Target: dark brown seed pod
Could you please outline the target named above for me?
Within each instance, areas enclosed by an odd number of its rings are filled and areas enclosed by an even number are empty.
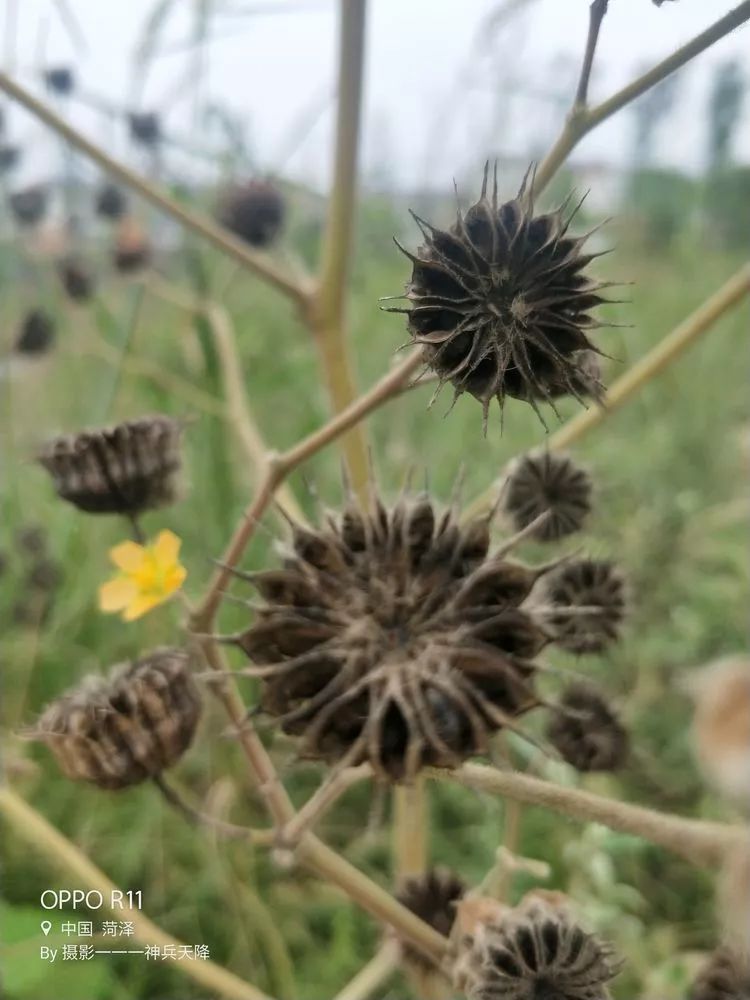
[[[559,646],[571,652],[580,654],[600,652],[617,639],[626,613],[625,581],[621,572],[612,562],[587,559],[570,560],[544,579],[543,598],[547,604],[544,613],[544,620]]]
[[[449,936],[456,917],[456,904],[466,894],[467,886],[459,876],[448,869],[439,868],[430,870],[422,875],[407,878],[397,895],[398,901],[445,937]],[[434,967],[432,963],[420,952],[404,943],[403,948],[403,956],[406,961],[415,965]]]
[[[130,112],[127,117],[130,135],[132,141],[147,148],[155,148],[163,138],[160,119],[156,112]]]
[[[269,246],[279,235],[285,219],[285,203],[282,194],[274,184],[266,180],[252,180],[232,186],[221,198],[217,214],[220,223],[253,247],[262,248]]]
[[[2,143],[0,146],[0,175],[4,175],[14,169],[19,164],[21,156],[21,150],[16,146],[9,144]]]
[[[456,965],[456,987],[463,990],[468,1000],[597,1000],[609,1000],[608,985],[617,974],[619,966],[609,945],[576,924],[566,910],[536,900],[523,903],[508,912],[493,925],[484,926],[481,933],[463,942],[464,954],[460,953]]]
[[[689,995],[689,1000],[750,1000],[750,963],[725,948],[720,948],[711,955],[707,963],[696,978]]]
[[[498,205],[496,180],[490,197],[486,167],[480,200],[459,216],[450,231],[442,231],[415,216],[425,241],[414,256],[402,248],[414,266],[405,294],[410,307],[393,311],[408,313],[408,329],[416,343],[422,346],[425,363],[439,375],[440,383],[451,382],[457,396],[467,391],[482,403],[485,423],[493,397],[502,406],[508,396],[528,401],[537,409],[537,400],[551,402],[561,394],[579,397],[600,393],[586,369],[586,359],[598,351],[588,337],[599,325],[589,313],[605,300],[600,293],[610,283],[595,281],[585,271],[597,254],[582,252],[589,233],[575,238],[568,231],[576,210],[567,213],[567,203],[551,214],[535,215],[527,177],[515,199]]]
[[[30,228],[41,222],[46,214],[48,202],[48,191],[45,185],[37,184],[9,194],[9,206],[12,214],[19,225]]]
[[[79,302],[84,302],[89,300],[93,294],[95,282],[91,270],[81,261],[74,257],[70,257],[59,262],[57,270],[64,289],[71,300]]]
[[[118,513],[133,516],[145,510],[168,505],[176,500],[181,459],[180,444],[183,424],[163,414],[141,418],[103,429],[89,430],[56,438],[46,444],[36,458],[52,477],[56,492],[63,499],[88,513]]]
[[[175,764],[188,748],[193,738],[201,712],[200,695],[192,678],[187,654],[177,649],[157,649],[138,660],[114,666],[107,677],[91,676],[47,707],[29,736],[49,746],[64,774],[71,779],[85,781],[110,790],[125,788],[153,777]]]
[[[629,736],[618,717],[602,695],[591,684],[579,683],[571,686],[564,692],[558,707],[553,710],[547,729],[547,738],[565,761],[581,772],[606,771],[616,771],[625,764],[629,751]]]
[[[353,501],[318,530],[296,528],[283,567],[251,576],[265,603],[251,627],[232,639],[258,666],[245,673],[263,678],[261,707],[288,733],[302,737],[302,756],[329,761],[369,762],[380,776],[395,781],[411,779],[423,766],[455,766],[467,757],[484,752],[491,735],[503,727],[516,728],[515,720],[536,705],[534,659],[547,640],[524,603],[541,572],[507,558],[504,550],[489,555],[489,526],[487,517],[462,526],[452,511],[439,512],[427,495],[401,499],[389,510],[376,498],[365,511]]]
[[[97,215],[107,219],[116,220],[125,215],[128,207],[128,200],[122,189],[110,182],[105,182],[97,191],[95,199],[95,210]]]
[[[512,462],[507,472],[503,494],[503,508],[518,531],[526,528],[542,514],[547,513],[547,517],[532,534],[539,541],[557,540],[580,530],[591,510],[592,484],[590,476],[567,455],[545,451],[527,453]]]
[[[72,69],[64,66],[52,67],[44,71],[44,81],[47,88],[52,92],[62,96],[68,96],[73,92],[75,85],[75,77]]]
[[[56,337],[56,327],[54,321],[50,315],[41,309],[32,309],[24,318],[15,345],[15,351],[20,354],[27,355],[38,355],[43,354],[50,350],[54,344]]]

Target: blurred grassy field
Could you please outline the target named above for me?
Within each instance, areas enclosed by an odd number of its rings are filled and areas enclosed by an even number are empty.
[[[158,644],[179,641],[179,607],[168,605],[130,626],[96,612],[96,587],[108,574],[107,550],[127,533],[117,520],[89,518],[54,500],[48,479],[27,458],[48,434],[156,410],[194,417],[186,435],[189,491],[180,505],[145,518],[149,534],[168,526],[183,537],[188,596],[197,596],[249,494],[254,475],[221,412],[215,357],[188,315],[137,282],[106,281],[96,304],[81,308],[65,303],[42,267],[36,286],[17,282],[18,264],[7,247],[2,258],[3,326],[10,332],[21,310],[41,295],[59,318],[57,350],[0,382],[2,438],[0,549],[9,559],[0,581],[0,641],[5,769],[13,786],[123,887],[143,890],[145,912],[182,941],[208,944],[213,958],[282,1000],[327,1000],[372,955],[381,932],[331,889],[298,872],[275,872],[265,854],[187,827],[150,786],[110,795],[60,778],[45,751],[16,737],[44,704],[86,673]],[[683,669],[736,650],[745,640],[747,584],[745,483],[748,455],[746,342],[747,307],[726,316],[687,355],[575,448],[598,481],[598,507],[583,542],[590,553],[615,556],[631,579],[635,608],[623,640],[607,657],[565,663],[598,678],[616,695],[635,734],[636,759],[621,777],[591,779],[588,787],[689,815],[729,816],[701,783],[689,751],[689,706],[677,683]],[[672,1000],[682,997],[697,953],[715,942],[709,877],[633,838],[575,825],[534,808],[522,813],[521,853],[550,862],[550,886],[572,892],[588,921],[612,938],[629,961],[615,995]],[[5,993],[9,1000],[165,1000],[209,995],[169,966],[127,957],[54,967],[37,961],[40,891],[71,883],[14,834],[7,836],[2,923],[6,938]],[[430,387],[400,396],[371,421],[376,466],[385,492],[396,490],[409,466],[425,471],[435,493],[446,498],[462,466],[467,498],[486,487],[516,451],[542,443],[545,432],[527,406],[509,402],[502,436],[497,413],[484,440],[479,405],[464,396],[445,420],[449,392],[427,412]],[[269,443],[281,449],[321,423],[327,411],[312,343],[285,303],[251,276],[236,273],[223,299],[235,321],[251,403]],[[609,307],[608,318],[634,327],[603,332],[597,342],[617,360],[607,363],[607,382],[653,345],[732,274],[741,261],[727,252],[705,252],[695,240],[661,255],[647,255],[612,225],[605,235],[619,250],[599,263],[603,275],[633,282],[632,303]],[[359,382],[366,387],[386,369],[405,334],[402,318],[381,313],[377,298],[402,289],[408,264],[388,241],[393,225],[383,205],[366,205],[353,279],[351,325]],[[503,836],[504,804],[442,785],[431,788],[434,858],[479,881]],[[256,826],[266,822],[235,744],[222,736],[225,720],[209,705],[198,740],[176,777],[213,811]],[[354,788],[321,825],[322,836],[384,884],[390,880],[388,817],[364,834],[362,820],[374,801],[371,787]],[[25,582],[29,566],[14,539],[19,527],[41,525],[65,577],[41,623]],[[310,484],[332,505],[339,499],[339,458],[329,449],[291,479],[306,509],[315,509]],[[298,802],[313,789],[321,774],[315,766],[291,767],[293,748],[268,731],[266,736]],[[276,525],[270,516],[245,558],[248,568],[265,564]],[[216,288],[227,282],[228,266],[208,253],[202,258]],[[235,604],[224,608],[221,627],[232,630],[248,612]],[[177,287],[182,283],[180,262],[163,264]],[[408,989],[397,981],[382,997],[404,998]],[[559,765],[548,765],[558,781],[578,781]],[[514,895],[531,885],[520,875]]]

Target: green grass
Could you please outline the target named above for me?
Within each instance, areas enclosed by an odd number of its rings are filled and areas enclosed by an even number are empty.
[[[148,381],[80,352],[101,338],[215,395],[219,389],[210,350],[184,313],[145,294],[136,328],[131,328],[136,291],[110,282],[102,290],[101,309],[72,308],[54,297],[60,327],[58,350],[11,383],[1,382],[2,453],[0,549],[11,558],[0,580],[0,661],[4,667],[4,763],[14,787],[123,887],[143,889],[145,912],[184,942],[209,944],[212,958],[282,1000],[326,1000],[373,954],[380,930],[332,890],[298,871],[274,871],[267,856],[238,843],[222,844],[184,824],[149,786],[111,795],[61,779],[44,750],[16,738],[44,704],[86,673],[155,645],[178,641],[179,609],[170,605],[130,626],[96,612],[96,587],[108,573],[107,550],[127,533],[117,520],[86,517],[56,501],[44,473],[27,460],[35,445],[52,432],[156,410],[194,416],[186,436],[189,490],[183,503],[145,519],[150,534],[167,525],[183,537],[189,596],[196,597],[250,493],[253,472],[225,423]],[[747,426],[744,348],[748,313],[740,308],[720,321],[688,354],[575,447],[598,483],[598,507],[583,541],[587,551],[619,559],[633,584],[633,614],[622,642],[606,657],[564,663],[597,677],[619,698],[635,736],[636,760],[623,776],[592,781],[591,788],[690,815],[728,817],[728,810],[703,785],[691,756],[688,727],[690,710],[676,683],[682,670],[737,649],[744,640],[747,591],[744,519],[735,514],[742,495],[742,436]],[[569,823],[535,808],[523,813],[521,851],[551,864],[550,886],[572,892],[588,921],[608,933],[630,961],[615,994],[675,1000],[683,995],[693,952],[712,947],[715,937],[710,878],[639,840]],[[509,402],[501,435],[497,412],[484,439],[479,405],[463,396],[448,416],[449,391],[427,410],[431,389],[422,387],[395,400],[370,421],[375,462],[384,493],[395,492],[411,466],[446,498],[463,467],[467,499],[488,486],[515,452],[544,442],[544,430],[526,405]],[[7,996],[11,1000],[133,1000],[171,996],[194,1000],[207,994],[171,967],[122,957],[106,966],[46,968],[36,964],[39,895],[44,888],[71,884],[14,834],[7,838],[4,880]],[[225,300],[236,324],[250,401],[270,445],[282,449],[325,420],[326,408],[314,346],[288,306],[251,276],[237,275]],[[633,282],[632,303],[609,307],[608,318],[634,328],[603,332],[598,341],[616,360],[606,363],[609,382],[723,283],[739,264],[738,257],[693,246],[653,258],[625,242],[599,269],[606,275]],[[363,388],[384,372],[406,335],[402,318],[379,311],[378,298],[402,289],[408,264],[387,241],[382,220],[362,234],[352,282],[351,326],[358,378]],[[503,837],[504,803],[441,785],[432,788],[431,835],[434,858],[476,881],[484,876]],[[224,718],[210,705],[198,741],[178,770],[179,783],[241,822],[266,822],[235,743],[223,737]],[[322,836],[386,886],[391,878],[387,822],[363,837],[372,790],[353,789],[321,825]],[[14,531],[31,524],[42,525],[65,578],[41,627],[15,624],[12,608],[24,597],[28,564],[14,546]],[[315,510],[309,484],[332,506],[339,500],[339,454],[329,448],[291,478],[306,509]],[[321,777],[319,768],[295,766],[290,742],[263,730],[296,800],[302,801]],[[271,516],[246,555],[248,568],[273,560]],[[248,613],[234,604],[222,613],[222,629],[234,629]],[[528,876],[517,877],[514,895],[531,886]],[[405,997],[406,986],[397,984],[383,997]],[[206,265],[217,273],[227,267],[207,254]]]

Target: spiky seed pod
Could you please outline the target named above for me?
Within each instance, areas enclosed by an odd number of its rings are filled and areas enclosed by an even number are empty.
[[[116,790],[136,784],[153,777],[176,763],[187,749],[193,738],[201,712],[200,696],[190,672],[188,655],[177,649],[158,649],[135,661],[114,666],[107,677],[91,676],[46,708],[29,736],[47,743],[66,777],[92,783],[104,789]]]
[[[156,415],[141,418],[110,427],[57,437],[46,444],[36,458],[52,476],[56,492],[62,498],[87,513],[115,513],[133,515],[174,502],[177,497],[181,460],[180,443],[183,424],[165,415]]]
[[[154,112],[129,112],[128,121],[130,136],[133,142],[148,148],[153,148],[157,146],[162,138],[161,123],[158,114]]]
[[[127,212],[128,200],[122,189],[110,182],[105,182],[96,193],[95,202],[95,208],[96,214],[104,218],[115,220],[119,219]]]
[[[467,953],[459,955],[456,965],[456,986],[464,991],[469,1000],[601,1000],[609,997],[608,983],[617,975],[618,964],[609,945],[580,928],[565,909],[552,906],[539,899],[533,899],[506,913],[495,926],[483,927],[483,933],[464,943]]]
[[[20,163],[21,153],[19,147],[9,144],[0,144],[0,175],[4,175],[14,169]]]
[[[94,277],[90,269],[82,262],[73,256],[59,262],[57,269],[63,288],[71,300],[79,302],[84,302],[90,299],[94,291]]]
[[[545,451],[527,453],[514,460],[508,468],[503,491],[503,508],[518,531],[526,528],[542,514],[547,513],[547,517],[534,532],[532,536],[541,541],[558,540],[581,529],[591,509],[592,484],[589,474],[567,455]]]
[[[448,869],[439,868],[430,870],[422,875],[407,878],[397,895],[398,901],[445,937],[449,936],[456,917],[456,905],[466,893],[468,887],[459,876]],[[404,943],[403,952],[406,961],[419,966],[433,965],[422,953]]]
[[[75,77],[72,69],[64,66],[50,68],[44,71],[44,79],[46,87],[52,92],[62,96],[67,96],[71,94],[75,85]]]
[[[629,736],[618,717],[602,695],[591,684],[577,683],[566,689],[557,708],[553,710],[547,729],[547,737],[565,761],[581,772],[604,771],[613,771],[623,767],[629,752]]]
[[[726,948],[720,948],[711,955],[708,962],[696,978],[689,995],[689,1000],[750,1000],[750,965],[743,961]]]
[[[9,204],[12,214],[19,225],[30,228],[42,221],[46,213],[48,201],[48,191],[44,185],[37,184],[12,193],[9,197]]]
[[[407,327],[415,342],[422,346],[425,362],[439,375],[440,383],[451,382],[457,396],[467,391],[483,404],[485,424],[491,400],[496,397],[501,407],[508,396],[529,401],[536,409],[536,400],[551,401],[561,393],[582,397],[579,386],[587,380],[580,352],[597,352],[587,333],[598,326],[589,311],[604,301],[599,291],[607,285],[588,276],[585,269],[598,254],[582,252],[588,234],[574,238],[568,231],[576,210],[566,215],[567,203],[548,215],[534,215],[532,196],[526,178],[516,198],[499,206],[496,179],[490,197],[487,191],[488,172],[486,167],[480,200],[459,216],[450,231],[440,230],[415,216],[425,241],[415,255],[401,248],[413,264],[412,277],[405,289],[410,308],[394,310],[408,313]]]
[[[535,657],[547,639],[524,604],[535,582],[548,567],[537,570],[506,558],[502,549],[488,556],[489,534],[487,517],[461,526],[452,510],[440,514],[426,495],[401,500],[388,510],[374,497],[367,512],[351,501],[319,530],[296,528],[283,567],[251,576],[265,602],[250,629],[232,638],[259,667],[244,672],[263,678],[261,707],[289,733],[302,736],[302,756],[329,761],[370,762],[377,774],[392,781],[410,780],[422,766],[455,766],[463,759],[485,751],[489,736],[535,706]]]
[[[285,215],[285,203],[282,194],[274,184],[266,180],[251,180],[242,184],[233,185],[223,196],[220,202],[217,214],[220,223],[253,247],[262,248],[269,246],[278,236],[283,226]]]
[[[24,318],[15,345],[15,351],[20,354],[29,355],[37,355],[46,353],[53,345],[56,338],[56,326],[51,316],[42,309],[32,309]]]
[[[580,654],[600,652],[617,639],[626,611],[625,581],[621,571],[612,563],[605,560],[580,559],[568,561],[544,579],[543,598],[548,605],[544,613],[545,624],[550,628],[558,645],[571,652]]]

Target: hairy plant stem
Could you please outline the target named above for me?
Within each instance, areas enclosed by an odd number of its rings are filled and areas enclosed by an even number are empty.
[[[31,806],[7,786],[0,786],[0,809],[10,826],[14,828],[25,845],[31,845],[42,854],[56,867],[74,876],[82,886],[101,892],[106,908],[116,916],[122,916],[121,911],[110,905],[112,893],[119,889],[83,852],[51,825]],[[210,960],[188,959],[174,963],[174,969],[191,978],[213,994],[232,1000],[272,1000],[267,995]],[[133,938],[145,945],[172,946],[177,950],[182,943],[167,933],[138,910],[130,910],[129,918],[133,925]]]
[[[249,249],[244,242],[200,213],[184,206],[143,177],[114,158],[71,126],[46,104],[38,99],[4,72],[0,71],[0,89],[113,177],[136,192],[156,207],[266,281],[288,297],[303,311],[307,310],[313,287],[308,276],[287,273],[269,256]]]
[[[550,436],[545,445],[550,449],[564,449],[575,443],[590,430],[597,426],[684,353],[699,337],[713,326],[724,314],[737,305],[750,294],[750,264],[745,264],[716,292],[618,379],[612,385],[600,404],[581,411]],[[495,501],[498,485],[496,482],[471,502],[461,514],[467,520],[490,508]]]
[[[333,179],[323,243],[320,283],[308,314],[320,351],[326,384],[334,410],[339,413],[350,404],[357,394],[346,334],[346,312],[348,279],[353,251],[354,219],[356,204],[357,164],[361,115],[366,13],[366,0],[340,0],[338,95],[336,136]],[[341,440],[353,488],[364,498],[368,476],[368,455],[364,428],[355,424]]]
[[[708,866],[718,866],[730,849],[747,840],[747,830],[741,826],[689,819],[611,799],[578,789],[563,787],[541,779],[511,771],[504,771],[489,766],[469,763],[453,771],[430,770],[431,775],[442,780],[453,780],[462,785],[531,805],[541,806],[575,819],[602,824],[612,829],[635,835],[667,849],[693,863]]]
[[[576,101],[557,139],[537,170],[534,181],[534,195],[538,196],[546,187],[581,139],[600,124],[741,25],[750,19],[750,0],[745,0],[735,8],[654,67],[597,106],[585,108],[580,101]],[[588,81],[582,76],[585,96]],[[587,45],[587,56],[591,38],[591,31]],[[593,61],[593,49],[590,56]]]

